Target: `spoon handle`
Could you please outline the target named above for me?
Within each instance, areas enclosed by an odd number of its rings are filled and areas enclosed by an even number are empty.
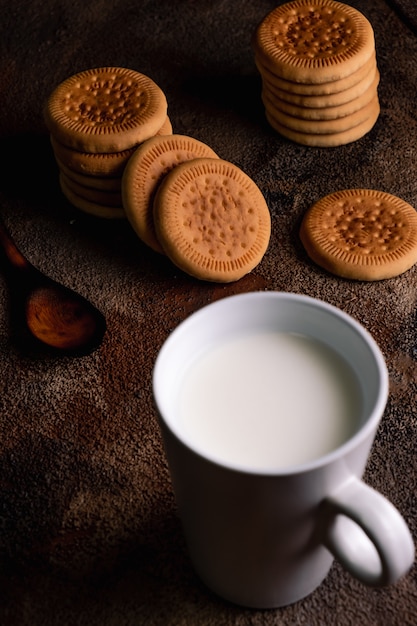
[[[31,269],[31,264],[23,255],[19,250],[10,235],[3,222],[0,219],[0,246],[3,250],[10,265],[17,269],[22,270],[22,269],[27,270]]]

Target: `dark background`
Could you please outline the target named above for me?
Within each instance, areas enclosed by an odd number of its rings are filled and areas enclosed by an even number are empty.
[[[380,0],[357,0],[349,3],[364,12],[374,26],[380,82],[381,115],[371,133],[355,143],[335,149],[315,149],[296,145],[280,137],[266,124],[260,97],[260,82],[249,43],[255,26],[278,3],[267,0],[112,0],[87,1],[37,0],[10,3],[0,0],[0,193],[1,215],[23,251],[36,266],[89,298],[107,317],[108,331],[100,350],[81,358],[60,358],[18,351],[10,325],[8,283],[0,275],[0,623],[14,625],[256,626],[310,624],[406,626],[417,623],[417,584],[415,568],[396,585],[383,589],[366,589],[335,564],[326,580],[310,597],[292,606],[272,611],[252,611],[229,605],[208,592],[196,578],[188,560],[177,516],[151,395],[151,374],[157,351],[173,327],[204,304],[234,293],[263,289],[292,291],[318,297],[349,312],[371,332],[385,354],[390,374],[390,397],[366,471],[366,481],[387,496],[401,511],[416,537],[417,417],[416,266],[400,277],[375,283],[352,282],[329,275],[309,261],[298,239],[299,222],[309,206],[325,194],[344,188],[368,187],[396,194],[417,208],[417,37],[390,3]],[[174,131],[205,141],[223,158],[235,163],[254,179],[265,196],[272,214],[272,238],[264,259],[253,273],[230,285],[206,284],[180,273],[166,260],[141,244],[126,221],[104,221],[73,210],[59,190],[58,177],[42,115],[45,99],[57,84],[77,71],[107,65],[127,66],[150,76],[164,90]]]

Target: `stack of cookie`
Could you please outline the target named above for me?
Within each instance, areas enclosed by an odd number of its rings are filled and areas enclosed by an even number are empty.
[[[267,119],[271,126],[282,135],[298,143],[310,146],[325,147],[339,146],[359,139],[372,129],[379,115],[380,110],[377,89],[379,81],[379,73],[377,68],[373,28],[364,15],[352,7],[333,0],[295,0],[277,7],[262,20],[255,32],[252,41],[256,64],[262,78],[262,99]]]
[[[51,94],[46,104],[44,114],[46,126],[50,132],[51,143],[60,173],[60,185],[65,196],[76,208],[99,217],[118,218],[125,216],[121,193],[122,174],[129,159],[139,144],[157,134],[172,134],[172,128],[167,112],[167,103],[165,95],[158,85],[148,77],[133,70],[117,67],[106,67],[84,71],[70,77],[60,84]]]

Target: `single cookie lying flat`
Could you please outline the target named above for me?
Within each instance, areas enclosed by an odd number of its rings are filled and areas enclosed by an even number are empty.
[[[157,236],[165,252],[172,262],[188,274],[203,280],[219,282],[231,282],[244,276],[257,266],[267,249],[271,230],[271,220],[269,210],[263,195],[253,180],[235,165],[221,159],[200,158],[180,164],[168,173],[159,187],[154,202],[154,219]]]
[[[153,201],[157,188],[167,173],[182,162],[201,157],[217,158],[217,154],[206,144],[189,136],[175,134],[164,136],[156,136],[141,144],[130,158],[125,169],[122,180],[122,197],[126,215],[131,225],[140,239],[155,251],[163,254],[163,250],[156,236],[153,220]]]
[[[417,261],[417,212],[410,204],[395,196],[385,192],[366,189],[349,189],[335,192],[326,196],[314,204],[307,212],[303,219],[300,230],[300,237],[307,253],[315,263],[334,274],[345,278],[368,281],[387,279],[401,274],[411,268]]]

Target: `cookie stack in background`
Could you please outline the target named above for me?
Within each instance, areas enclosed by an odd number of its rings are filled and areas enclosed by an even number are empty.
[[[380,110],[377,88],[379,81],[373,28],[365,16],[354,8],[334,0],[294,0],[278,7],[268,14],[257,27],[252,39],[255,61],[262,79],[262,98],[268,123],[282,135],[298,143],[310,146],[325,147],[339,146],[357,140],[371,130],[378,118]]]
[[[131,69],[116,67],[106,67],[89,70],[73,75],[56,87],[49,97],[44,110],[45,123],[49,131],[52,146],[59,169],[60,185],[64,194],[71,204],[82,211],[104,218],[121,218],[125,216],[122,200],[121,183],[124,169],[130,157],[139,145],[155,135],[171,135],[172,128],[167,112],[167,101],[164,93],[158,85],[148,77]]]

